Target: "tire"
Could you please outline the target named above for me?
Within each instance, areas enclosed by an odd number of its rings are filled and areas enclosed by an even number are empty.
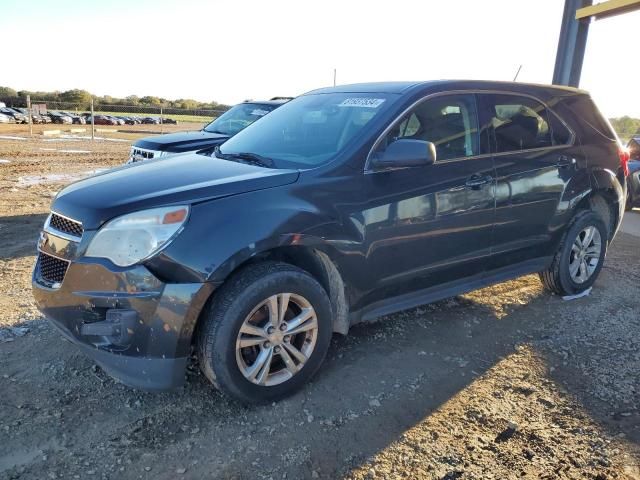
[[[206,377],[223,393],[245,404],[259,404],[273,401],[290,395],[299,389],[317,372],[325,357],[332,337],[332,311],[330,301],[324,288],[308,273],[292,265],[275,262],[265,262],[250,266],[231,277],[214,296],[207,309],[198,333],[197,348],[200,367]],[[291,335],[287,341],[286,334],[298,319],[302,319],[304,311],[306,316],[315,314],[316,328]],[[270,311],[279,311],[282,304],[289,306],[284,315],[285,320],[266,338],[270,325]],[[268,362],[269,370],[260,369],[252,381],[250,374],[270,350],[273,360]],[[313,316],[299,324],[301,328],[308,328],[315,323]],[[253,327],[261,330],[261,336],[257,336],[252,328],[251,333],[240,333],[241,326],[244,330]],[[241,339],[249,343],[255,341],[261,343],[244,348],[238,346]],[[292,348],[306,354],[306,361],[300,362]],[[278,308],[270,308],[268,300],[275,296]],[[275,317],[279,323],[280,312]]]
[[[541,280],[546,289],[558,295],[573,295],[581,293],[592,286],[600,272],[606,255],[609,236],[608,230],[600,216],[591,210],[578,212],[564,235],[550,267],[539,274]],[[578,239],[578,235],[583,235],[586,229],[593,227],[597,232],[592,237],[600,236],[600,251],[598,255],[594,255],[590,257],[585,257],[587,264],[597,258],[597,264],[593,261],[593,269],[585,279],[579,281],[571,274],[570,263],[579,259],[574,251],[574,243]],[[581,274],[582,270],[580,267],[577,274]]]

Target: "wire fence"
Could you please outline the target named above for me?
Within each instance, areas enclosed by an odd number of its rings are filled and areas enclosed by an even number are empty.
[[[77,131],[84,130],[94,136],[96,131],[125,131],[159,134],[180,130],[194,130],[212,121],[226,111],[226,109],[187,109],[158,106],[106,104],[94,102],[82,103],[47,101],[21,97],[0,100],[6,107],[0,107],[0,124],[9,123],[9,127],[2,127],[2,130],[23,134],[42,134],[48,130],[73,129]]]

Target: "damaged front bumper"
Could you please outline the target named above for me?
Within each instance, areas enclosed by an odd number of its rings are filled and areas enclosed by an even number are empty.
[[[165,390],[183,385],[186,365],[190,354],[192,337],[200,312],[215,286],[209,283],[164,283],[143,265],[120,268],[103,259],[85,259],[78,255],[79,246],[68,238],[44,231],[40,237],[38,258],[32,277],[33,294],[39,309],[67,338],[80,347],[108,373],[129,386],[150,390]]]

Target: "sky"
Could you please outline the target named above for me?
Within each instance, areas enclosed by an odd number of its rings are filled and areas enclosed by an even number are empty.
[[[449,78],[512,80],[520,64],[519,81],[543,83],[551,82],[564,0],[447,0],[369,0],[271,0],[0,0],[0,31],[3,35],[0,62],[0,85],[20,90],[61,91],[78,88],[103,96],[152,95],[171,99],[184,98],[233,104],[246,99],[265,99],[274,96],[295,96],[315,88],[333,84],[333,68],[337,69],[337,84],[392,80],[423,80]],[[640,11],[591,23],[581,87],[590,91],[603,113],[610,117],[626,115],[640,117],[639,64],[637,52]]]

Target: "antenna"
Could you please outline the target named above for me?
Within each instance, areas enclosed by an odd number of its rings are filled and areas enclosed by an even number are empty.
[[[514,82],[516,81],[519,74],[521,70],[522,66],[522,63],[518,68],[518,69],[515,75],[513,80]]]

